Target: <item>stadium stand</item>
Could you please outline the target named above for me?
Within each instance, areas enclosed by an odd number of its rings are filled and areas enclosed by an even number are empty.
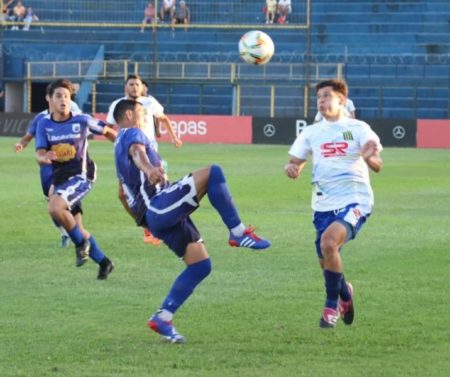
[[[309,64],[310,68],[289,77],[292,85],[288,85],[278,76],[274,79],[268,75],[249,86],[245,79],[253,80],[252,73],[267,68],[257,67],[246,67],[248,73],[239,77],[233,84],[228,76],[216,80],[202,79],[201,70],[207,63],[221,63],[226,67],[240,62],[236,43],[246,29],[238,28],[242,24],[256,28],[265,26],[259,1],[188,1],[193,16],[191,28],[186,32],[179,30],[172,32],[167,24],[159,26],[153,34],[150,27],[145,33],[139,33],[145,1],[117,0],[102,2],[100,9],[96,2],[73,1],[67,9],[56,9],[53,1],[29,0],[41,20],[75,24],[69,27],[55,26],[32,27],[29,33],[3,29],[3,49],[5,57],[5,67],[14,66],[15,70],[5,68],[3,78],[16,80],[24,77],[25,69],[16,69],[27,61],[46,61],[91,59],[97,49],[103,46],[105,60],[125,60],[139,64],[150,63],[149,67],[138,72],[151,82],[151,92],[165,105],[167,113],[214,114],[233,114],[236,85],[242,85],[240,113],[267,116],[271,93],[270,87],[275,85],[275,115],[280,116],[293,116],[304,115],[304,85],[308,86],[308,115],[314,114],[315,104],[312,86],[322,75],[315,75],[313,65],[338,64],[343,66],[342,76],[349,82],[351,99],[355,102],[358,117],[412,118],[449,118],[450,48],[450,2],[414,0],[373,2],[361,1],[349,2],[326,0],[311,0],[310,28],[281,28],[276,25],[266,30],[274,40],[276,52],[271,64],[285,64],[285,71],[293,64]],[[96,111],[106,111],[109,102],[123,93],[123,78],[99,78],[96,87]],[[161,79],[154,75],[154,65],[165,62],[197,63],[198,75],[192,69],[190,73],[196,80],[179,77]],[[289,25],[306,24],[305,7],[292,16]],[[83,109],[92,110],[92,95]],[[77,25],[81,22],[107,25]],[[131,63],[130,72],[137,67]]]

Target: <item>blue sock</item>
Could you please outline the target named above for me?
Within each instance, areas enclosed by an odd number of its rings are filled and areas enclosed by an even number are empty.
[[[172,313],[175,313],[178,309],[192,293],[196,286],[204,279],[208,276],[211,271],[211,262],[209,258],[190,265],[185,268],[185,269],[177,278],[173,284],[171,289],[164,301],[161,308],[167,310]]]
[[[91,235],[91,237],[89,239],[90,244],[90,248],[89,255],[91,259],[93,259],[98,265],[105,257],[105,255],[96,243],[96,242],[95,238]]]
[[[341,282],[343,274],[327,270],[324,270],[325,285],[326,291],[326,298],[325,307],[327,307],[336,310],[337,308],[339,293],[341,289]]]
[[[228,228],[231,229],[242,223],[241,222],[237,210],[235,206],[221,167],[217,165],[212,165],[208,182],[207,192],[209,200],[213,206],[219,213],[223,221]]]
[[[80,246],[84,241],[83,235],[78,226],[76,224],[75,227],[67,233],[72,241],[76,246]]]
[[[352,298],[349,290],[345,279],[344,274],[342,274],[341,287],[339,294],[340,298],[344,301],[348,301]]]

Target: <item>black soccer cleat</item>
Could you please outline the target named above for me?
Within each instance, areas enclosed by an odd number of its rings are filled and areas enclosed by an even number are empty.
[[[76,267],[79,267],[85,264],[89,257],[89,253],[91,245],[89,240],[84,240],[83,244],[80,245],[75,247],[76,257]]]
[[[109,260],[106,256],[99,264],[99,270],[98,274],[97,279],[101,280],[105,280],[113,270],[114,269],[114,265],[111,260]]]
[[[353,288],[351,284],[352,283],[347,283],[348,289],[350,293],[351,296],[351,300],[345,302],[340,299],[338,305],[339,312],[340,316],[345,324],[347,325],[351,325],[353,323],[354,319],[354,315],[353,294]]]

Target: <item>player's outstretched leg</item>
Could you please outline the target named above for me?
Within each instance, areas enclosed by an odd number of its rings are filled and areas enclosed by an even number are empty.
[[[229,245],[236,247],[245,247],[253,249],[265,249],[271,246],[270,242],[259,237],[254,232],[254,227],[245,227],[240,219],[239,215],[231,194],[221,167],[216,165],[211,165],[207,188],[207,194],[210,201],[213,206],[219,213],[223,221],[230,231]]]
[[[170,291],[159,310],[149,318],[148,325],[152,330],[161,335],[163,339],[171,343],[185,343],[185,339],[182,335],[178,333],[173,325],[173,317],[178,309],[187,299],[193,292],[196,286],[210,274],[212,268],[210,259],[208,258],[201,261],[188,265],[185,269],[177,278],[173,284]]]

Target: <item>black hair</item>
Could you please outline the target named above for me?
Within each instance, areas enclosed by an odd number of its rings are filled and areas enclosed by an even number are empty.
[[[63,88],[67,89],[70,93],[71,98],[74,93],[74,87],[71,81],[66,79],[57,79],[49,84],[47,88],[47,94],[51,97],[54,93],[57,88]]]
[[[140,103],[134,100],[128,99],[121,99],[116,105],[113,112],[113,116],[116,122],[119,123],[123,120],[126,111],[131,110],[135,110],[137,105],[141,105]]]

